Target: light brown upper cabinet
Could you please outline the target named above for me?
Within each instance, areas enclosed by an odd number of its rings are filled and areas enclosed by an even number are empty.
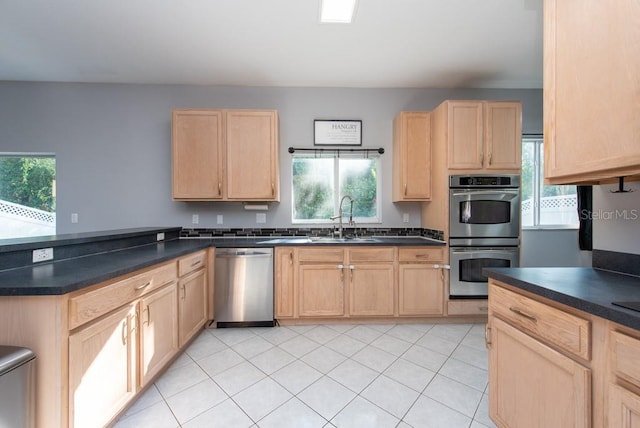
[[[637,50],[640,45],[640,4],[636,1],[568,0],[544,0],[544,115],[545,177],[550,183],[557,184],[607,180],[613,177],[640,174],[640,57]]]
[[[448,168],[480,172],[484,170],[521,170],[521,103],[516,101],[445,101],[437,109],[445,110],[436,116],[441,120],[445,120],[445,124],[440,124],[437,128],[444,132],[448,155]]]
[[[173,110],[172,115],[172,154],[173,200],[221,200],[223,196],[223,128],[224,112],[219,110]]]
[[[187,201],[213,201],[217,200],[232,201],[279,201],[279,161],[278,116],[276,110],[226,110],[204,109],[175,109],[172,115],[173,199]]]
[[[393,202],[406,201],[427,201],[431,199],[431,117],[430,112],[400,112],[393,121]]]

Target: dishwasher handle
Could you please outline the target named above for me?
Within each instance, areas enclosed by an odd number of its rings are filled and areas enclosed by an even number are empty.
[[[231,251],[227,250],[227,251],[216,252],[215,257],[218,258],[259,258],[272,257],[272,252],[265,252],[257,250],[237,250]]]

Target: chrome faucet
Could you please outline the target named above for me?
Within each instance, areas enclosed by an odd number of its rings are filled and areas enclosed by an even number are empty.
[[[344,214],[343,209],[343,204],[345,199],[349,199],[350,203],[349,220],[348,224],[353,227],[355,224],[353,220],[353,207],[354,199],[349,195],[344,195],[341,200],[339,206],[339,212],[337,216],[330,217],[331,220],[339,219],[339,238],[343,238],[343,218]]]

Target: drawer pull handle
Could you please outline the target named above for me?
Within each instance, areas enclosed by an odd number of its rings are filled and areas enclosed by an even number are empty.
[[[150,325],[151,318],[150,311],[150,306],[148,305],[146,305],[146,309],[148,317],[147,318],[147,325]]]
[[[479,305],[478,310],[482,312],[487,312],[488,310],[488,306],[480,306]]]
[[[509,309],[513,312],[530,320],[534,322],[537,322],[537,320],[536,316],[533,315],[523,311],[519,309],[514,307],[510,307]]]
[[[292,265],[293,265],[293,252],[291,252],[293,251],[289,252],[289,264]]]
[[[186,300],[186,285],[184,284],[182,284],[181,289],[182,287],[183,295],[182,300]]]
[[[194,267],[200,264],[201,262],[201,260],[196,260],[198,261],[195,261],[191,263],[191,267]]]
[[[408,195],[407,194],[407,185],[405,182],[404,187],[404,196]]]
[[[135,286],[135,290],[141,290],[147,287],[151,284],[151,281],[149,281],[145,283],[136,287]]]
[[[416,254],[416,256],[414,257],[419,258],[429,258],[429,255],[427,254]]]
[[[218,195],[220,196],[222,195],[221,190],[221,183],[219,180],[218,185]]]

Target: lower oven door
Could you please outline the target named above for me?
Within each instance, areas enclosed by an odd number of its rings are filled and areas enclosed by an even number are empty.
[[[487,298],[488,292],[488,279],[482,272],[483,268],[500,267],[515,267],[519,266],[519,247],[450,247],[450,298],[454,299],[483,298]]]

